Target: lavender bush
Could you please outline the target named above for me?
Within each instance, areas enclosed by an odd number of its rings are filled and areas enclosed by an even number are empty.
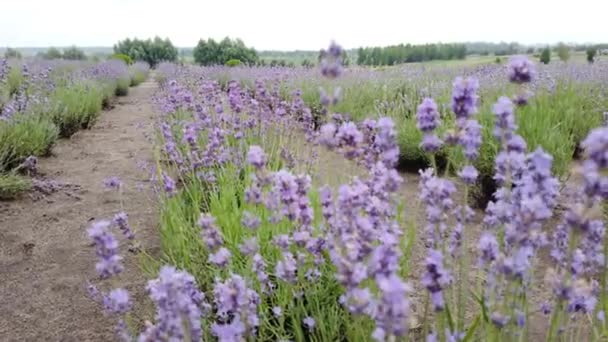
[[[353,121],[334,111],[342,101],[348,101],[348,92],[339,92],[336,83],[344,72],[340,63],[341,48],[332,43],[321,64],[322,75],[328,78],[319,94],[321,107],[317,120],[298,90],[288,97],[281,95],[283,84],[275,78],[257,79],[250,87],[234,80],[221,85],[209,69],[187,70],[160,65],[162,88],[156,103],[163,113],[159,119],[157,189],[161,202],[162,257],[150,265],[163,265],[146,288],[157,309],[154,319],[138,336],[138,340],[239,341],[251,340],[346,341],[460,341],[565,340],[575,338],[600,341],[606,336],[606,240],[601,210],[608,196],[608,129],[594,127],[583,140],[582,183],[572,194],[564,193],[554,173],[553,156],[524,138],[520,118],[533,101],[521,100],[540,75],[528,60],[514,58],[504,76],[510,95],[497,98],[490,111],[482,104],[484,79],[471,75],[454,78],[449,98],[427,96],[418,102],[412,116],[421,138],[417,143],[431,166],[420,171],[419,193],[405,195],[399,191],[403,180],[396,168],[400,157],[398,123],[389,116]],[[493,177],[499,186],[478,225],[467,193],[480,175],[479,159],[484,157],[484,146],[494,146]],[[345,184],[318,186],[315,157],[322,149],[359,166],[364,172]],[[110,277],[121,271],[116,242],[108,222],[100,222],[90,229],[100,259],[97,268],[100,278]],[[135,340],[136,331],[125,323],[131,297],[120,287],[107,292],[91,291],[106,310],[117,315],[117,336],[125,341]],[[461,159],[450,159],[457,178],[438,172],[437,157],[446,148]],[[404,210],[404,202],[418,201],[425,214],[421,222]],[[423,263],[416,266],[413,251],[418,243]],[[492,126],[483,121],[490,115]]]

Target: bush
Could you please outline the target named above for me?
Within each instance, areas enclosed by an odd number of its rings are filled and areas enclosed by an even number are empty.
[[[125,96],[128,94],[129,88],[131,84],[132,83],[131,78],[122,78],[117,80],[116,84],[115,95],[118,96]]]
[[[568,46],[562,43],[559,43],[556,49],[558,56],[562,61],[566,62],[569,60],[570,56],[570,50]]]
[[[540,62],[544,64],[549,64],[551,57],[551,52],[549,47],[546,47],[542,52],[540,56]]]
[[[85,60],[86,56],[84,52],[76,47],[77,46],[73,46],[63,51],[63,58],[67,60]]]
[[[58,135],[57,127],[48,119],[44,116],[31,114],[25,115],[19,114],[8,121],[4,121],[0,120],[0,172],[5,172],[17,166],[30,155],[41,156],[48,154]]]
[[[592,47],[586,50],[587,60],[589,63],[593,63],[596,55],[597,53],[597,49]]]
[[[47,113],[58,128],[60,136],[66,138],[71,136],[82,128],[90,128],[97,119],[102,107],[104,96],[103,90],[97,85],[85,83],[86,84],[79,84],[68,87],[58,88],[51,97],[51,110]]]
[[[130,66],[129,70],[131,79],[130,86],[135,86],[143,82],[147,79],[149,71],[149,65],[146,64],[148,63],[142,62],[138,62],[131,66]]]
[[[7,48],[4,54],[4,57],[8,59],[11,58],[21,59],[22,57],[21,53],[17,49],[11,48]]]
[[[127,65],[129,65],[133,64],[133,60],[130,56],[123,54],[114,54],[110,56],[110,59],[116,59],[124,61]]]
[[[236,59],[230,59],[224,64],[229,67],[234,67],[242,65],[242,62],[240,60]]]
[[[31,181],[24,177],[12,174],[0,174],[0,200],[4,200],[13,199],[23,192],[28,191],[31,187]]]
[[[45,59],[51,60],[56,59],[60,59],[62,58],[62,54],[60,50],[54,47],[50,47],[46,52],[41,54],[41,57]]]

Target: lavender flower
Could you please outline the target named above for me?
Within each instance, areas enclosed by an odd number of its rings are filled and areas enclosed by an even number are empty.
[[[416,116],[417,122],[417,128],[425,133],[429,133],[433,131],[437,128],[440,123],[440,116],[435,101],[431,98],[425,98],[422,103],[418,107]]]
[[[127,239],[132,240],[136,237],[135,236],[128,222],[128,215],[124,212],[119,212],[114,216],[113,220],[114,224],[116,224],[123,233]]]
[[[343,51],[341,47],[334,42],[332,42],[329,47],[328,51],[322,50],[322,57],[320,65],[321,67],[321,74],[325,77],[332,79],[334,79],[340,76],[342,72],[342,65]]]
[[[170,197],[174,195],[177,191],[176,184],[174,180],[167,174],[164,171],[162,174],[162,181],[164,190],[166,194]]]
[[[226,248],[224,247],[220,247],[216,252],[209,255],[209,262],[210,262],[216,266],[221,268],[226,266],[230,260],[231,255],[230,251]]]
[[[226,321],[231,317],[235,317],[236,320],[240,320],[245,324],[245,329],[241,332],[241,336],[245,336],[248,334],[252,334],[259,325],[259,319],[257,311],[260,300],[259,295],[253,290],[248,287],[244,279],[240,275],[233,274],[223,282],[216,281],[213,292],[214,294],[214,299],[217,309],[217,315],[221,321]]]
[[[463,169],[458,172],[458,176],[462,179],[465,184],[472,185],[474,184],[478,176],[478,172],[476,168],[474,166],[470,165],[466,165]]]
[[[453,87],[451,104],[452,110],[456,116],[457,120],[468,119],[473,114],[477,113],[477,104],[478,98],[477,93],[479,86],[478,80],[471,77],[465,79],[461,77],[457,77],[453,83]]]
[[[430,293],[432,302],[435,310],[440,311],[444,309],[445,304],[442,291],[451,283],[452,279],[450,275],[443,265],[443,255],[438,251],[431,248],[425,262],[426,267],[426,271],[422,279],[422,283]]]
[[[384,341],[391,337],[398,337],[405,336],[408,330],[410,314],[410,303],[408,298],[411,287],[394,274],[389,274],[391,275],[378,277],[376,281],[380,292],[380,299],[376,306],[376,311],[375,318],[376,326],[372,336],[377,341]]]
[[[158,278],[148,282],[147,289],[152,300],[156,306],[156,325],[149,325],[139,337],[139,341],[150,341],[163,339],[168,340],[182,340],[188,335],[192,341],[198,341],[202,339],[201,318],[211,308],[205,301],[204,294],[197,289],[194,278],[185,271],[179,271],[171,266],[162,266]]]
[[[525,83],[529,83],[533,81],[536,75],[536,69],[533,63],[525,56],[515,56],[510,59],[509,63],[508,76],[510,81],[514,83],[520,84]]]
[[[443,142],[437,135],[433,134],[425,134],[420,145],[421,149],[426,152],[429,153],[434,153],[438,151],[442,147],[443,143]]]
[[[203,241],[210,250],[214,250],[222,246],[223,242],[223,237],[221,233],[215,224],[215,218],[208,214],[201,214],[199,219],[198,224],[201,229],[201,236]]]
[[[307,331],[312,331],[314,328],[316,324],[315,320],[311,317],[305,317],[303,320],[303,321],[304,326],[309,330]]]
[[[250,146],[249,151],[247,155],[247,162],[254,167],[259,170],[265,167],[267,160],[266,156],[262,148],[258,147],[260,146]]]
[[[88,230],[89,237],[93,240],[96,248],[96,254],[99,259],[96,265],[97,272],[102,279],[108,278],[123,271],[122,257],[118,255],[118,242],[110,231],[110,222],[106,221],[99,221],[94,223]]]
[[[106,178],[103,182],[105,187],[109,189],[117,189],[117,190],[122,186],[122,182],[121,181],[118,177],[114,176],[113,176]]]
[[[130,310],[132,305],[129,294],[127,290],[120,288],[118,288],[111,291],[103,298],[103,302],[104,308],[107,312],[115,314],[123,314]]]

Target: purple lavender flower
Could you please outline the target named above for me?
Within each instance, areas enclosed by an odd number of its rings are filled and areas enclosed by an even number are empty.
[[[497,102],[493,106],[493,111],[495,115],[495,125],[494,136],[498,139],[509,139],[513,133],[517,128],[515,122],[514,111],[514,107],[512,101],[508,98],[503,96],[499,98]]]
[[[321,72],[323,76],[332,79],[334,79],[340,76],[342,72],[342,65],[343,51],[341,47],[332,41],[327,51],[323,50],[322,53],[322,57],[320,65],[321,67]]]
[[[308,331],[312,331],[314,328],[316,324],[315,320],[311,317],[306,317],[303,319],[303,323],[305,327],[306,327]]]
[[[128,222],[128,216],[124,211],[116,214],[113,219],[114,224],[116,224],[123,233],[127,239],[132,240],[136,237],[135,236]]]
[[[221,233],[215,224],[215,218],[209,214],[201,214],[201,215],[198,221],[198,224],[201,229],[201,236],[203,240],[206,245],[210,250],[214,250],[222,246],[223,242],[223,237]]]
[[[468,119],[469,117],[477,112],[477,104],[478,98],[477,93],[479,86],[478,80],[471,77],[465,79],[461,77],[458,77],[454,80],[453,87],[451,104],[452,110],[458,120]]]
[[[275,273],[278,278],[289,283],[295,282],[296,278],[296,274],[297,268],[296,261],[292,253],[288,252],[283,252],[283,258],[276,263]]]
[[[88,230],[89,237],[93,240],[96,248],[96,254],[99,259],[96,265],[97,272],[102,279],[108,278],[123,271],[123,266],[121,262],[122,257],[118,255],[118,242],[110,231],[110,221],[99,221],[94,223]]]
[[[243,336],[246,331],[246,327],[239,318],[235,318],[231,323],[227,324],[220,324],[214,323],[211,327],[212,334],[217,337],[219,342],[238,342],[242,341]]]
[[[277,306],[276,306],[272,308],[272,312],[275,317],[277,317],[277,318],[282,316],[282,311],[281,307]]]
[[[320,127],[319,142],[320,144],[330,149],[335,148],[338,144],[336,137],[337,128],[334,123],[327,123]]]
[[[425,98],[421,104],[418,107],[416,116],[417,120],[417,128],[425,133],[429,133],[433,131],[437,128],[440,123],[440,116],[435,101],[431,98]]]
[[[216,266],[221,268],[226,266],[230,260],[231,256],[231,255],[230,251],[226,248],[224,247],[220,247],[216,252],[209,255],[209,262],[210,262]]]
[[[470,161],[474,161],[479,155],[479,147],[482,145],[481,126],[476,120],[470,119],[464,123],[462,132],[459,139],[459,143],[463,148],[465,157]]]
[[[202,292],[197,289],[194,278],[185,271],[179,271],[171,266],[162,266],[158,278],[148,282],[147,289],[152,300],[156,306],[156,325],[149,325],[139,337],[139,341],[150,341],[162,339],[171,340],[180,340],[189,335],[191,341],[198,341],[202,339],[201,318],[210,308]]]
[[[248,287],[246,281],[240,275],[232,274],[224,282],[216,281],[213,291],[214,295],[214,299],[217,309],[217,315],[221,321],[226,321],[231,317],[235,317],[243,321],[245,326],[242,336],[251,335],[259,325],[259,319],[257,311],[260,300],[259,295],[253,290]]]
[[[117,190],[122,186],[122,182],[121,181],[118,177],[114,176],[113,176],[106,178],[103,182],[105,187],[109,189],[117,189]]]
[[[384,341],[391,336],[396,337],[405,336],[408,330],[410,314],[410,306],[409,295],[411,288],[408,283],[403,282],[396,274],[391,274],[387,276],[381,276],[376,279],[377,284],[380,291],[380,299],[376,306],[375,322],[376,326],[372,336],[376,341]]]
[[[463,169],[458,172],[458,176],[462,179],[465,184],[471,185],[475,184],[475,182],[478,176],[478,172],[476,168],[474,166],[470,165],[466,165]]]
[[[267,160],[266,156],[262,148],[258,146],[252,145],[254,146],[250,146],[247,156],[247,162],[254,167],[259,170],[264,168],[266,164]]]
[[[512,56],[509,62],[508,76],[510,81],[517,84],[528,83],[533,81],[536,75],[536,69],[533,63],[525,56]]]
[[[484,232],[479,240],[478,249],[480,253],[480,263],[488,265],[492,262],[498,258],[499,251],[499,247],[498,242],[496,238],[492,233],[488,232]]]
[[[421,149],[426,152],[429,153],[434,153],[438,151],[442,147],[443,143],[443,142],[437,135],[433,134],[425,134],[420,145]]]
[[[37,172],[37,168],[38,160],[36,156],[28,156],[23,163],[20,164],[18,168],[20,171],[24,171],[30,174],[34,174]]]
[[[248,239],[247,239],[240,245],[239,246],[240,251],[245,255],[249,255],[251,256],[258,252],[259,248],[258,242],[256,237],[252,237]]]
[[[121,288],[117,288],[109,292],[103,299],[103,304],[104,308],[108,313],[119,314],[123,314],[129,311],[132,307],[132,303],[129,294],[127,290]]]
[[[176,184],[175,182],[169,175],[164,172],[162,172],[162,181],[164,190],[166,194],[170,197],[174,195],[177,191]]]
[[[452,279],[448,271],[443,267],[443,255],[438,251],[431,248],[425,262],[426,267],[426,271],[422,279],[422,283],[430,293],[432,302],[435,310],[440,311],[444,309],[445,304],[442,291],[451,283]]]
[[[589,159],[593,160],[600,168],[608,168],[608,127],[601,127],[595,129],[591,131],[581,144],[585,152]]]
[[[241,224],[245,227],[252,230],[256,230],[260,225],[261,221],[259,217],[249,212],[245,211],[242,217]]]

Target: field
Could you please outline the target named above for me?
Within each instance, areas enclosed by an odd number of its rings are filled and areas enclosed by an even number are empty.
[[[568,62],[535,63],[532,56],[484,57],[380,67],[342,66],[342,48],[332,44],[317,67],[201,66],[160,63],[151,71],[146,63],[0,60],[0,248],[7,281],[0,284],[1,311],[15,313],[0,324],[0,340],[12,340],[235,341],[605,341],[608,337],[606,202],[608,195],[608,61],[600,59],[590,65],[577,55]]]

